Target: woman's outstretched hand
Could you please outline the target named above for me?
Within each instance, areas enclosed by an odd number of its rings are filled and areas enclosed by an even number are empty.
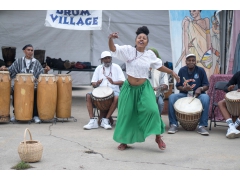
[[[112,39],[119,38],[118,33],[119,32],[113,32],[115,33],[111,33],[108,37],[110,39]]]
[[[180,82],[180,78],[173,70],[172,75],[178,83]]]

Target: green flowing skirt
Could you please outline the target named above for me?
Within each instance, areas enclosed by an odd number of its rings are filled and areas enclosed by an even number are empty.
[[[165,132],[165,125],[160,116],[156,100],[155,94],[151,85],[147,79],[141,86],[131,86],[126,79],[120,91],[118,102],[118,113],[117,120],[113,136],[113,139],[117,142],[127,144],[131,144],[137,142],[144,142],[146,138],[150,135],[159,135]]]

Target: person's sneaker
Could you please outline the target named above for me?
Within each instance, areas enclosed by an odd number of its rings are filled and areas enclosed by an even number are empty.
[[[11,122],[16,122],[15,116],[12,116],[10,119]]]
[[[41,123],[41,121],[38,116],[34,116],[33,119],[35,123]]]
[[[171,125],[168,131],[168,134],[175,134],[178,130],[178,128],[175,124],[171,124]]]
[[[229,127],[227,131],[226,137],[230,139],[233,139],[237,137],[240,137],[240,131],[238,130],[234,127]]]
[[[240,131],[236,129],[235,132],[235,138],[239,138],[240,136]]]
[[[88,130],[93,129],[95,129],[99,127],[98,124],[98,123],[97,119],[90,119],[89,123],[87,125],[83,126],[83,128]]]
[[[101,125],[100,126],[106,129],[111,129],[112,128],[110,124],[109,119],[105,118],[102,118]]]
[[[209,132],[207,130],[206,131],[204,127],[198,127],[197,130],[198,133],[202,135],[209,135]]]

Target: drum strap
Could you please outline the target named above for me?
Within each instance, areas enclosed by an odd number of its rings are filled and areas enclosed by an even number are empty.
[[[27,67],[26,62],[25,56],[24,58],[24,64],[26,68],[26,72],[29,73],[29,71],[32,67],[33,63],[32,64],[32,60],[31,58],[29,67]]]

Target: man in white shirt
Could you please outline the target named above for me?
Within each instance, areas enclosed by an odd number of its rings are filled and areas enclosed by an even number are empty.
[[[125,80],[125,77],[122,70],[118,64],[112,63],[112,57],[110,52],[108,51],[103,51],[101,54],[101,60],[102,64],[98,66],[97,67],[94,72],[91,82],[92,86],[95,88],[100,87],[98,86],[105,87],[109,87],[113,90],[114,94],[113,101],[105,117],[101,119],[100,118],[101,123],[100,126],[106,129],[112,129],[111,124],[109,120],[111,117],[117,106],[118,101],[118,97],[120,92],[119,86],[121,86]],[[87,107],[90,119],[89,123],[87,125],[83,126],[84,129],[88,129],[98,128],[98,121],[93,116],[93,101],[91,95],[91,93],[87,93],[86,98],[87,103]]]
[[[155,69],[151,69],[150,67],[149,72],[149,80],[155,92],[157,102],[159,110],[160,116],[162,112],[164,107],[164,92],[166,92],[167,91],[169,87],[168,76],[166,73],[159,71]]]

